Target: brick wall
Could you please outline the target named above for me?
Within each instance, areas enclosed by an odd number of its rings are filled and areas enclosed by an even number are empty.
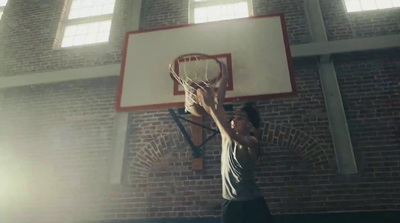
[[[103,79],[73,81],[64,83],[39,85],[6,89],[0,90],[0,174],[2,178],[0,193],[1,204],[0,209],[1,214],[0,221],[5,223],[12,222],[42,222],[64,218],[69,219],[75,218],[99,205],[93,202],[100,197],[94,196],[101,187],[108,184],[108,174],[110,163],[110,153],[114,111],[116,78],[101,78]]]
[[[264,0],[253,0],[254,14],[256,16],[262,15],[266,15],[278,13],[284,13],[285,17],[286,24],[288,32],[290,44],[295,44],[308,43],[311,41],[311,37],[307,27],[307,23],[305,11],[304,4],[302,0],[272,0],[268,1]]]
[[[188,2],[190,1],[184,0],[167,0],[163,1],[151,0],[147,0],[142,2],[141,20],[140,25],[140,29],[153,29],[161,27],[173,26],[180,25],[188,24],[188,14],[189,8]]]
[[[400,34],[400,9],[398,8],[389,9],[374,11],[347,13],[343,0],[320,0],[320,4],[327,32],[328,40],[338,40],[356,38],[374,37],[386,35]]]
[[[0,214],[0,222],[73,222],[86,219],[96,220],[209,217],[218,217],[221,193],[220,162],[220,138],[216,137],[203,148],[204,169],[201,173],[190,170],[191,151],[167,111],[130,112],[127,152],[122,186],[110,186],[108,176],[113,130],[114,108],[118,77],[89,80],[82,80],[5,89],[0,89],[0,172],[4,183],[0,185]],[[399,63],[398,49],[333,56],[360,174],[346,177],[337,175],[335,158],[318,70],[317,60],[313,58],[294,59],[298,97],[268,100],[257,103],[262,119],[263,158],[257,172],[257,180],[274,215],[299,213],[343,211],[397,210],[400,206],[399,187],[399,77]],[[123,34],[127,29],[127,0],[118,1],[110,44],[56,50],[52,49],[63,7],[63,0],[49,1],[42,5],[35,1],[10,0],[0,25],[0,76],[7,76],[82,67],[119,63]],[[254,0],[254,14],[259,15],[285,12],[291,44],[309,43],[310,38],[305,19],[303,1],[278,1]],[[187,23],[187,1],[175,0],[143,0],[140,28],[147,29]],[[357,25],[360,34],[347,36],[338,27],[354,27],[359,23],[331,22],[344,21],[339,2],[320,1],[330,40],[370,36],[372,26]],[[383,20],[375,19],[381,30],[390,30],[391,34],[398,33],[398,22],[387,22],[396,17],[394,11],[387,10]],[[356,14],[360,22],[368,15]],[[215,126],[208,117],[204,125]]]
[[[129,8],[127,5],[128,0],[120,0],[116,6],[116,13],[114,17],[109,44],[97,44],[92,46],[56,49],[54,48],[55,40],[60,38],[59,31],[60,26],[59,22],[64,9],[64,0],[47,1],[47,4],[41,4],[42,1],[10,0],[7,5],[0,24],[0,76],[12,76],[16,75],[58,70],[73,68],[94,66],[117,63],[121,61],[121,51],[124,34],[127,30],[126,20]]]
[[[336,56],[335,61],[339,83],[342,90],[342,95],[349,127],[354,148],[361,173],[367,179],[373,181],[385,181],[389,184],[399,180],[400,162],[399,164],[400,122],[400,79],[399,75],[400,69],[400,58],[397,50],[388,50],[379,52],[369,52]],[[390,198],[397,198],[393,194]]]

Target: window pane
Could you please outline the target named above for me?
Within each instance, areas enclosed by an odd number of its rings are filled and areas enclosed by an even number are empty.
[[[109,37],[109,33],[105,32],[101,33],[100,32],[97,36],[97,42],[104,42],[108,41]]]
[[[88,25],[88,33],[92,33],[91,34],[99,32],[99,23],[92,23]]]
[[[84,43],[85,39],[85,36],[75,36],[73,39],[73,45],[76,46],[80,45],[84,45],[85,41]]]
[[[73,37],[64,37],[62,42],[61,47],[66,47],[73,46]]]
[[[76,46],[103,42],[107,42],[109,39],[111,24],[111,20],[107,20],[105,21],[95,22],[76,25],[67,26],[65,29],[64,36],[61,46],[63,47]]]
[[[359,1],[360,0],[348,0],[344,3],[346,3],[347,12],[352,12],[361,11],[362,9],[361,10],[361,5]]]
[[[382,9],[389,8],[393,7],[392,2],[391,0],[377,0],[376,2],[379,9]]]
[[[69,14],[69,18],[68,16],[69,19],[75,18],[79,18],[79,10],[71,10]]]
[[[100,32],[108,32],[108,33],[110,32],[111,24],[111,20],[107,20],[109,21],[104,21],[99,23],[100,28],[99,29]]]
[[[115,1],[116,0],[73,0],[69,14],[68,19],[72,19],[81,18],[100,15],[108,14],[112,14],[114,9]]]
[[[71,5],[71,9],[76,9],[81,7],[81,1],[78,1],[74,0]]]
[[[345,0],[346,7],[348,12],[364,11],[371,10],[384,9],[396,7],[400,7],[400,0]]]
[[[0,19],[1,19],[3,14],[4,8],[4,6],[6,6],[8,0],[0,0]]]
[[[218,13],[221,11],[220,6],[210,6],[209,8],[208,6],[207,13],[208,21],[214,21],[219,20],[220,16],[221,18],[222,16],[223,15]]]
[[[242,2],[244,3],[238,3],[234,5],[234,8],[235,14],[237,18],[242,17],[247,17],[249,16],[248,11],[249,13],[248,6],[247,2]]]
[[[197,8],[194,10],[195,18],[195,22],[198,23],[207,22],[207,12],[206,8]]]
[[[80,24],[82,25],[77,25],[76,35],[83,35],[87,34],[87,24]]]
[[[85,43],[87,44],[91,44],[96,43],[96,34],[89,34],[91,35],[87,35],[85,39]]]
[[[74,25],[70,25],[72,26],[67,26],[65,29],[64,36],[67,37],[74,36],[76,32],[76,26]]]
[[[114,8],[114,4],[106,4],[108,5],[103,5],[102,8],[102,12],[100,13],[105,14],[109,14],[113,13]]]
[[[204,7],[198,7],[194,9],[194,22],[197,23],[216,21],[223,20],[238,18],[248,17],[249,16],[248,11],[248,6],[247,1],[243,1],[243,2],[234,3],[230,4],[222,4]]]
[[[231,18],[235,17],[235,10],[234,5],[226,5],[221,7],[221,11],[222,15],[225,15],[223,16],[227,18]]]
[[[91,10],[91,14],[96,15],[102,14],[102,7],[100,6],[96,6],[95,8],[94,6]],[[107,12],[106,14],[108,14]]]
[[[373,10],[377,9],[377,4],[376,6],[375,0],[361,0],[361,5],[363,10]]]
[[[7,3],[8,0],[0,0],[0,7],[4,7]]]

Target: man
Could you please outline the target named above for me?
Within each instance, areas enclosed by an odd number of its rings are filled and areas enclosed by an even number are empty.
[[[222,194],[224,200],[222,206],[222,223],[266,223],[272,221],[268,207],[256,184],[254,175],[256,163],[260,152],[260,143],[256,137],[256,131],[259,126],[259,115],[256,109],[252,106],[248,104],[238,110],[229,125],[222,103],[216,103],[214,99],[214,92],[210,89],[198,89],[197,94],[199,102],[216,123],[221,133],[222,141],[221,164],[222,186]]]

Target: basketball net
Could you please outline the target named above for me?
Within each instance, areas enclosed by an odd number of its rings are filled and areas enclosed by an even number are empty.
[[[191,53],[189,54],[185,54],[178,57],[171,61],[169,65],[170,74],[171,78],[183,87],[185,91],[185,110],[188,111],[188,108],[194,104],[199,104],[197,98],[196,91],[199,87],[203,89],[208,88],[215,89],[220,80],[222,76],[222,63],[216,58],[212,56],[206,54],[196,53]]]

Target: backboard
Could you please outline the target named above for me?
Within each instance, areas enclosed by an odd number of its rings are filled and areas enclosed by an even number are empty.
[[[296,95],[296,89],[288,39],[283,14],[263,16],[198,24],[194,24],[150,30],[135,31],[126,33],[116,107],[117,111],[126,111],[149,110],[168,108],[184,107],[184,90],[172,80],[169,74],[168,65],[175,58],[183,54],[196,52],[215,56],[227,65],[229,76],[225,102],[240,102],[282,97],[290,97]]]

